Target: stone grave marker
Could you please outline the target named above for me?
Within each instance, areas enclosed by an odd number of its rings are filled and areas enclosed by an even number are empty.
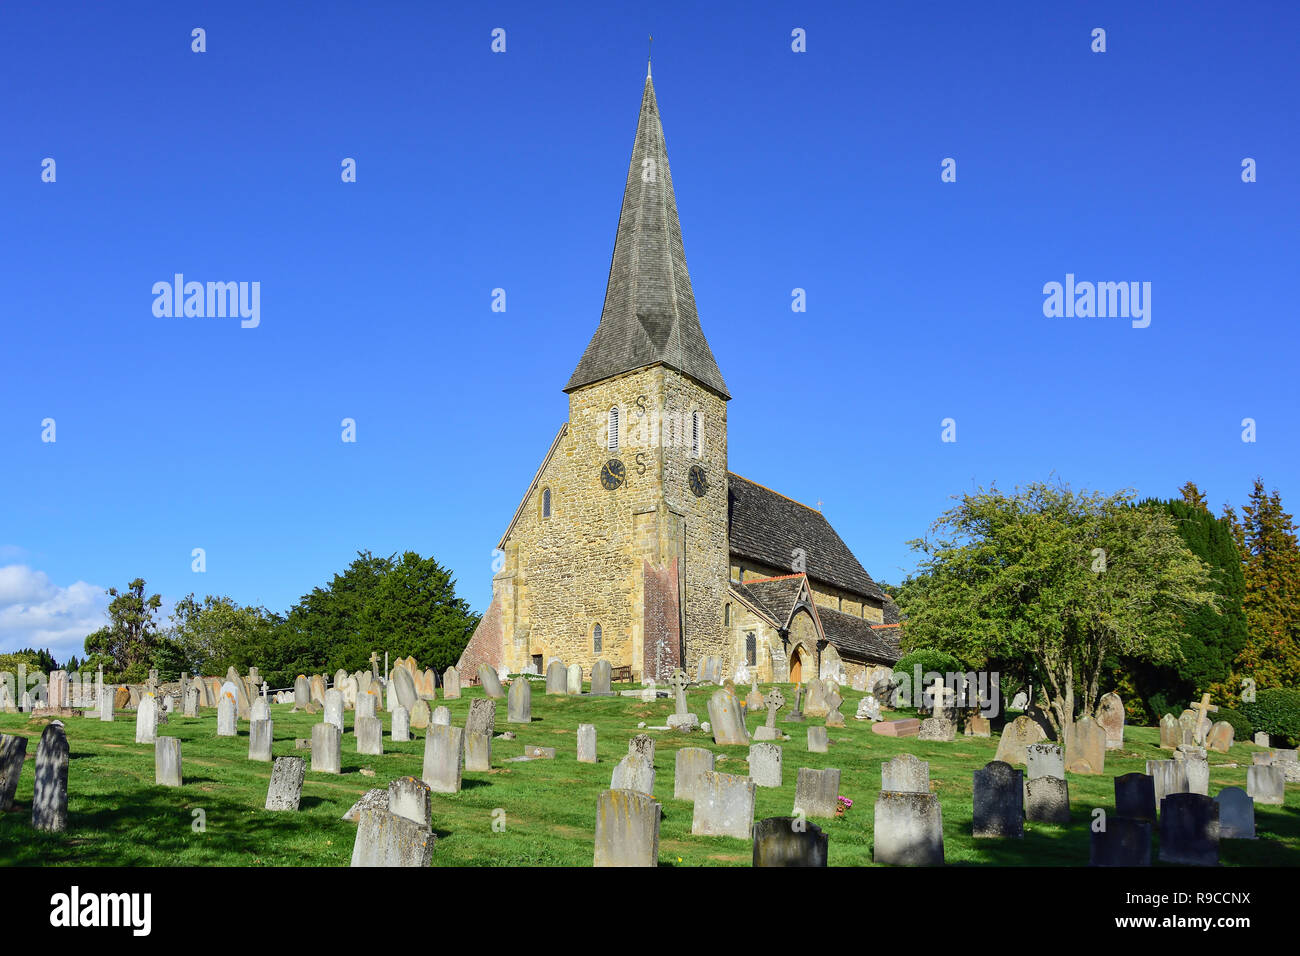
[[[567,669],[561,660],[554,660],[547,666],[545,678],[545,694],[550,695],[567,695],[568,689]]]
[[[461,695],[461,690],[459,673],[455,666],[450,666],[444,671],[443,680],[443,698],[448,700],[455,699],[459,699]]]
[[[351,867],[426,867],[430,866],[436,838],[428,827],[423,827],[411,820],[388,811],[370,810],[362,810],[358,823],[351,863]]]
[[[1030,745],[1026,748],[1026,766],[1028,779],[1035,779],[1048,776],[1065,779],[1065,762],[1062,749],[1059,745],[1051,743],[1038,743]]]
[[[1188,786],[1185,761],[1169,760],[1147,761],[1146,772],[1152,777],[1157,811],[1161,811],[1164,798],[1173,793],[1188,792]]]
[[[582,670],[581,664],[575,663],[567,667],[566,678],[566,687],[568,695],[577,696],[581,696],[583,687]]]
[[[248,760],[267,762],[272,762],[273,730],[273,721],[268,719],[250,721],[249,745]]]
[[[1122,749],[1124,740],[1125,713],[1122,700],[1117,693],[1111,692],[1102,696],[1099,702],[1097,721],[1105,733],[1105,748],[1110,749]]]
[[[296,812],[299,808],[302,787],[306,771],[306,762],[301,757],[278,757],[274,762],[264,809],[271,811],[289,811]]]
[[[836,813],[841,772],[834,768],[821,769],[799,768],[797,774],[795,799],[793,812],[797,815],[802,811],[805,817],[833,818]]]
[[[8,735],[0,735],[0,813],[7,813],[12,806],[25,758],[28,740],[26,736]]]
[[[724,689],[719,689],[713,693],[708,705],[708,710],[714,741],[717,745],[745,745],[749,743],[748,734],[740,715],[740,709],[734,695]]]
[[[181,741],[176,737],[159,736],[155,743],[155,783],[160,786],[181,787],[183,783],[182,776],[182,760]]]
[[[677,749],[675,756],[674,799],[693,801],[701,773],[714,770],[715,762],[714,754],[707,749],[689,747]]]
[[[477,675],[480,683],[488,697],[494,699],[499,699],[505,696],[500,680],[496,672],[489,665],[483,664],[478,667]]]
[[[332,724],[322,722],[313,725],[311,745],[311,771],[320,773],[341,774],[341,751],[342,733]]]
[[[1207,714],[1219,711],[1218,707],[1210,704],[1210,697],[1209,693],[1204,693],[1199,701],[1191,701],[1191,709],[1198,715],[1194,740],[1191,742],[1198,746],[1204,746],[1206,737],[1212,724]]]
[[[611,790],[630,790],[649,795],[653,795],[655,776],[654,767],[641,753],[629,753],[613,769]]]
[[[646,734],[638,734],[629,739],[628,754],[639,754],[646,758],[647,762],[653,767],[655,760],[655,743],[654,738]]]
[[[414,708],[419,697],[411,672],[400,663],[392,669],[390,680],[393,685],[397,703],[405,707],[410,711]]]
[[[344,701],[342,693],[334,687],[326,691],[324,706],[324,722],[334,724],[342,734],[345,730],[344,719]]]
[[[1219,806],[1220,839],[1256,839],[1254,808],[1254,800],[1240,787],[1228,787],[1222,789],[1215,799]]]
[[[828,734],[826,727],[817,725],[810,725],[807,729],[807,749],[809,752],[822,753],[827,753],[829,745]]]
[[[661,806],[647,794],[628,790],[611,789],[602,792],[598,800],[595,832],[594,867],[657,867]]]
[[[580,724],[577,731],[577,761],[583,763],[597,763],[597,734],[594,724]]]
[[[980,738],[991,738],[992,734],[991,723],[988,718],[978,714],[967,718],[964,730],[965,736]]]
[[[155,742],[157,736],[158,712],[156,698],[148,694],[141,698],[140,704],[137,710],[135,738],[135,743],[151,744]]]
[[[394,742],[409,742],[412,738],[409,712],[399,704],[391,713],[391,737]]]
[[[295,680],[294,693],[294,711],[305,709],[311,700],[311,695],[309,681],[305,676],[300,674]]]
[[[771,817],[757,822],[754,827],[753,842],[753,867],[827,867],[828,836],[824,831],[814,824],[791,817]]]
[[[1159,746],[1164,749],[1174,749],[1182,743],[1183,735],[1182,727],[1177,718],[1167,713],[1162,717],[1159,725],[1160,735],[1160,741]]]
[[[781,734],[776,725],[776,715],[786,702],[782,693],[778,688],[774,688],[762,699],[767,711],[766,722],[755,729],[754,740],[766,741],[779,739]]]
[[[1202,748],[1182,745],[1174,752],[1175,761],[1183,763],[1187,784],[1187,792],[1208,795],[1209,769],[1206,751]]]
[[[487,734],[473,734],[464,737],[466,750],[464,769],[473,772],[487,772],[491,770],[492,737]]]
[[[1103,773],[1107,740],[1106,732],[1101,725],[1088,716],[1074,723],[1071,734],[1067,737],[1065,761],[1066,770],[1072,773],[1098,775]]]
[[[818,717],[824,717],[829,711],[829,706],[825,684],[820,678],[815,677],[807,682],[806,688],[807,696],[802,709],[805,716]]]
[[[749,840],[752,835],[756,787],[755,781],[748,777],[703,770],[696,785],[691,833],[695,835],[728,836]],[[756,746],[772,746],[760,744]]]
[[[929,763],[909,753],[904,753],[881,763],[881,790],[896,792],[930,793]]]
[[[1115,808],[1118,816],[1136,820],[1143,820],[1154,823],[1157,819],[1156,784],[1154,778],[1147,774],[1133,772],[1114,778]]]
[[[42,732],[37,749],[32,807],[32,825],[34,829],[55,832],[64,831],[67,825],[67,789],[69,758],[69,746],[62,722],[54,721],[47,725]]]
[[[425,782],[413,776],[408,775],[394,780],[388,786],[388,811],[427,828],[431,826],[431,789]]]
[[[749,750],[749,775],[757,786],[779,788],[782,784],[782,748],[775,743],[751,743]]]
[[[232,692],[226,691],[222,695],[218,703],[217,736],[222,737],[237,737],[237,705]],[[152,698],[145,698],[142,702],[142,710],[145,705],[145,700],[152,700]]]
[[[377,717],[356,717],[354,724],[355,728],[356,752],[363,755],[383,755],[382,721]]]
[[[1207,737],[1206,744],[1207,749],[1220,753],[1227,753],[1234,742],[1234,726],[1226,721],[1218,721],[1213,724]]]
[[[855,719],[862,720],[880,721],[882,719],[880,704],[873,695],[869,694],[860,699],[855,714]]]
[[[1023,838],[1024,800],[1024,787],[1023,772],[999,761],[992,761],[982,769],[974,771],[972,798],[973,812],[972,835],[977,838]]]
[[[1207,795],[1195,793],[1173,793],[1166,796],[1161,806],[1160,821],[1159,859],[1164,862],[1186,865],[1214,866],[1218,864],[1219,842],[1220,838],[1219,805]]]
[[[269,704],[267,700],[264,696],[258,696],[252,703],[250,709],[250,720],[255,721],[272,719]]]
[[[667,725],[671,728],[681,731],[690,731],[696,729],[699,725],[698,715],[688,712],[685,692],[689,682],[685,671],[679,668],[674,673],[668,684],[674,695],[675,713],[667,717]]]
[[[1150,822],[1112,815],[1106,819],[1105,827],[1100,830],[1092,830],[1090,840],[1090,866],[1101,867],[1143,867],[1151,865],[1151,840],[1152,826]]]
[[[930,793],[881,791],[877,797],[874,810],[874,836],[873,859],[877,864],[920,866],[937,866],[943,864],[944,857],[941,807],[937,796]]]
[[[1003,728],[994,760],[1017,766],[1024,766],[1026,762],[1026,752],[1029,745],[1044,741],[1046,736],[1041,727],[1031,717],[1022,714]]]
[[[795,693],[795,703],[793,708],[786,716],[785,720],[788,722],[805,722],[805,716],[802,710],[802,702],[804,690],[801,684],[796,686]]]
[[[451,726],[451,717],[450,710],[444,706],[440,706],[435,708],[431,718],[431,725]],[[494,718],[493,720],[493,728],[494,726]]]
[[[590,696],[612,696],[611,685],[611,666],[608,660],[601,659],[595,662],[592,668],[590,692]],[[657,844],[657,823],[656,819],[656,846]]]
[[[874,722],[871,726],[871,731],[875,734],[883,736],[900,738],[918,736],[921,726],[921,722],[917,717],[897,720]]]
[[[1043,776],[1026,780],[1024,784],[1024,801],[1026,818],[1031,821],[1059,824],[1068,824],[1070,820],[1070,804],[1068,783],[1063,777]]]
[[[527,724],[531,723],[531,682],[527,677],[519,676],[510,684],[508,699],[508,723],[516,723]]]
[[[431,717],[429,705],[424,699],[418,699],[411,710],[409,716],[409,722],[412,729],[420,730],[427,729],[431,722]],[[401,707],[400,703],[395,706]]]
[[[1285,773],[1284,768],[1275,763],[1271,765],[1253,766],[1247,769],[1247,793],[1256,804],[1275,805],[1283,805],[1285,801]]]
[[[454,727],[432,726],[427,731],[425,746],[422,778],[435,793],[456,793],[460,791],[464,766],[464,746],[462,729]]]
[[[466,733],[485,733],[490,736],[495,733],[495,724],[496,704],[495,700],[478,698],[471,701],[464,729]]]

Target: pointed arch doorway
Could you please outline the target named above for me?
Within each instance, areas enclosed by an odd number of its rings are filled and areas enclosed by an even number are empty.
[[[796,646],[791,656],[790,665],[790,682],[796,684],[802,682],[803,660],[802,646]]]

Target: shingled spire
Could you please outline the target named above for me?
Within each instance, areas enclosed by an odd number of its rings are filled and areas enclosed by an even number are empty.
[[[672,367],[726,398],[731,398],[699,323],[679,226],[675,199],[657,103],[648,66],[637,130],[624,193],[601,321],[564,391],[568,392],[621,373],[656,364]]]

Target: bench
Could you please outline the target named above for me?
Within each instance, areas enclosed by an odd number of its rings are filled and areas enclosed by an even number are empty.
[[[611,668],[611,679],[612,683],[626,682],[631,683],[633,679],[630,665],[622,665]]]

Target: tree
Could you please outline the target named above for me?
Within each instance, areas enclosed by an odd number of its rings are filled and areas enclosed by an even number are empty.
[[[422,664],[440,673],[457,661],[472,636],[478,620],[466,601],[455,595],[455,583],[449,570],[441,566],[433,559],[408,551],[398,561],[392,562],[386,574],[363,607],[360,633],[370,647],[361,647],[367,657],[371,648],[381,653],[387,651],[396,656],[414,656]]]
[[[145,580],[137,578],[123,592],[111,587],[105,592],[113,598],[108,607],[109,624],[88,636],[84,648],[89,657],[102,653],[110,660],[115,679],[126,681],[141,681],[147,677],[148,664],[159,637],[155,615],[161,605],[160,595],[145,595]]]
[[[1244,677],[1253,680],[1258,687],[1294,687],[1300,683],[1300,551],[1294,519],[1283,508],[1278,490],[1265,493],[1262,478],[1256,477],[1249,504],[1243,507],[1240,522],[1231,507],[1225,507],[1225,515],[1231,523],[1243,561],[1244,595],[1242,600],[1247,626],[1246,642],[1236,662],[1229,689],[1239,693]]]
[[[168,636],[174,643],[186,668],[196,673],[223,674],[232,666],[242,673],[250,666],[258,666],[268,673],[276,669],[278,654],[276,629],[280,618],[261,607],[242,606],[229,597],[208,595],[201,602],[191,593],[178,602],[172,613]]]
[[[1042,693],[1048,719],[1060,740],[1067,742],[1075,718],[1095,713],[1104,666],[1116,655],[1157,662],[1175,661],[1179,654],[1178,625],[1184,613],[1214,603],[1207,567],[1183,544],[1167,514],[1132,507],[1133,493],[1073,493],[1066,484],[1035,483],[1008,495],[993,489],[966,494],[930,528],[930,537],[911,543],[923,556],[919,574],[906,590],[906,646],[930,646],[950,651],[978,668],[999,661],[1018,669]]]

